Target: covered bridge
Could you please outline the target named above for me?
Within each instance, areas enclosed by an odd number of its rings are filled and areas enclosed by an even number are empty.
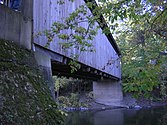
[[[93,89],[95,101],[104,104],[111,105],[116,102],[120,102],[122,99],[121,76],[120,53],[119,49],[111,33],[105,34],[102,33],[103,29],[107,27],[107,25],[102,15],[99,20],[104,23],[99,30],[95,38],[92,42],[95,48],[95,52],[89,52],[87,51],[83,52],[79,52],[77,48],[72,48],[68,50],[64,51],[61,44],[59,44],[60,39],[55,36],[55,37],[48,47],[46,47],[47,40],[46,36],[41,36],[35,37],[38,33],[47,29],[50,29],[52,25],[55,21],[61,22],[62,18],[66,17],[78,7],[86,2],[94,2],[96,7],[97,5],[94,0],[74,0],[74,2],[70,2],[69,0],[65,0],[65,4],[62,5],[58,4],[58,0],[23,0],[20,7],[20,11],[13,11],[8,7],[3,5],[5,3],[9,3],[4,0],[3,4],[0,4],[0,20],[0,32],[1,30],[0,38],[14,41],[25,47],[34,51],[36,59],[38,63],[43,69],[46,78],[49,82],[49,84],[53,97],[54,95],[54,87],[51,81],[51,75],[61,75],[80,78],[91,79],[93,80]],[[81,66],[76,72],[72,73],[70,68],[68,64],[71,59],[71,53],[75,54],[79,53],[78,62]],[[83,23],[82,26],[86,28],[88,27],[88,23]],[[92,9],[88,11],[91,13]],[[94,24],[98,26],[98,23]]]

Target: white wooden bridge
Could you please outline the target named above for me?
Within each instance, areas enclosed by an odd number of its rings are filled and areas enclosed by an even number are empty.
[[[102,31],[107,25],[102,16],[100,20],[105,24],[98,30],[98,33],[92,43],[95,48],[95,52],[80,52],[75,48],[70,49],[65,51],[59,43],[60,40],[56,36],[47,48],[45,46],[47,42],[47,38],[44,36],[33,37],[40,32],[50,28],[55,21],[61,21],[62,18],[66,17],[78,7],[88,1],[95,2],[94,0],[74,0],[74,2],[70,2],[67,0],[65,0],[65,4],[61,5],[57,4],[58,0],[23,0],[21,4],[21,12],[14,11],[9,8],[3,4],[0,4],[0,32],[1,30],[0,38],[14,41],[25,47],[34,51],[36,59],[38,63],[43,69],[46,79],[49,80],[52,75],[62,75],[70,77],[75,77],[80,78],[91,79],[94,81],[93,84],[94,97],[97,102],[109,105],[111,105],[115,102],[120,102],[122,99],[121,79],[120,52],[118,47],[111,33],[107,34],[103,34]],[[82,66],[80,69],[73,73],[72,74],[68,63],[71,59],[71,53],[75,54],[79,53],[78,63]],[[50,82],[49,86],[53,93],[53,85]],[[81,24],[86,28],[88,25],[88,23]],[[3,3],[8,3],[7,1]],[[95,24],[98,25],[98,23]]]

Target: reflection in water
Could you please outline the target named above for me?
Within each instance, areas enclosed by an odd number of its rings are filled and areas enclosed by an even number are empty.
[[[80,112],[82,111],[74,112],[70,112],[68,117],[66,121],[66,125],[167,125],[167,107],[159,107],[161,108],[145,109],[140,110],[128,109],[115,109],[111,110],[95,111],[90,111]]]
[[[160,107],[158,108],[148,109],[144,109],[137,112],[136,115],[133,116],[129,118],[125,118],[124,125],[167,125],[167,107]]]
[[[78,112],[70,112],[66,121],[66,125],[94,125],[93,116],[94,114],[93,113],[88,111],[82,112],[76,111]]]
[[[112,110],[108,110],[97,112],[94,116],[94,125],[123,125],[124,117],[124,115],[123,110],[117,110],[119,109],[115,110],[116,109]]]

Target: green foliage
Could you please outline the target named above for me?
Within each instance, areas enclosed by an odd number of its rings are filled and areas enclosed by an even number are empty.
[[[79,95],[74,93],[71,93],[70,95],[66,97],[64,96],[59,96],[57,99],[59,103],[59,105],[58,105],[60,109],[69,108],[74,108],[87,107],[87,105],[83,103],[82,104],[79,100]]]
[[[138,96],[147,96],[152,92],[154,88],[158,87],[159,83],[159,79],[158,77],[159,75],[158,70],[152,69],[149,68],[151,67],[144,67],[146,68],[141,67],[137,67],[137,65],[134,65],[134,67],[127,67],[131,69],[125,69],[127,66],[126,64],[123,69],[124,69],[123,74],[124,76],[123,75],[124,80],[122,81],[124,81],[123,88],[125,92],[136,92]]]
[[[151,12],[147,12],[145,16],[141,17],[141,14],[137,15],[138,21],[135,19],[131,18],[127,18],[126,21],[119,23],[119,28],[115,32],[117,36],[117,39],[122,50],[122,55],[123,55],[122,59],[123,75],[123,83],[124,81],[123,89],[127,92],[133,92],[138,96],[149,96],[153,90],[158,89],[160,88],[158,87],[163,85],[160,90],[161,96],[163,92],[165,96],[166,94],[166,89],[163,88],[167,85],[160,84],[162,83],[162,82],[161,78],[162,74],[166,69],[165,68],[161,68],[165,63],[164,57],[166,60],[167,58],[167,57],[160,54],[166,50],[166,46],[167,44],[165,38],[154,32],[151,31],[154,29],[150,29],[151,25],[153,25],[154,24],[148,22],[148,18],[151,21],[155,17],[149,13]],[[163,19],[166,20],[166,18]]]
[[[0,53],[1,57],[0,68],[0,118],[0,124],[4,125],[11,124],[15,124],[19,125],[26,124],[32,124],[39,125],[44,124],[53,125],[51,124],[59,125],[63,125],[63,121],[64,115],[61,114],[64,112],[62,112],[57,109],[57,105],[53,100],[50,94],[50,91],[48,87],[45,82],[40,70],[38,69],[37,64],[32,60],[35,60],[32,52],[22,48],[13,43],[8,41],[0,40]]]
[[[61,77],[53,76],[53,78],[55,85],[55,91],[57,91],[61,88],[62,88],[67,84],[68,84],[70,80],[65,77]]]
[[[162,99],[166,99],[167,97],[167,64],[166,66],[167,62],[167,58],[163,57],[162,60],[164,62],[162,66],[161,67],[160,82],[161,80],[160,89],[160,94],[162,98]]]
[[[153,90],[158,88],[160,83],[161,83],[160,76],[161,78],[161,73],[164,69],[160,67],[166,62],[162,60],[164,59],[163,58],[160,53],[161,52],[165,50],[164,40],[162,40],[153,35],[150,34],[150,35],[146,37],[147,33],[146,31],[138,32],[139,31],[135,32],[131,32],[127,35],[121,34],[119,38],[120,43],[120,47],[121,47],[123,51],[122,52],[123,57],[122,60],[123,81],[124,83],[123,88],[125,92],[134,92],[139,96],[143,96],[143,95],[148,97],[149,95]],[[132,28],[129,25],[129,29],[130,28],[134,31]]]
[[[66,78],[67,77],[61,77],[53,76],[53,79],[55,87],[54,86],[56,93],[57,91],[57,99],[59,96],[59,90],[64,87],[68,85],[69,84],[71,80]]]
[[[72,73],[78,70],[79,68],[80,70],[80,64],[75,61],[76,60],[71,60],[69,63],[69,64],[71,68],[71,73]]]
[[[58,106],[60,109],[69,108],[75,108],[86,107],[88,106],[87,103],[79,101],[79,97],[80,95],[75,93],[81,93],[86,91],[90,91],[90,83],[91,85],[90,81],[75,79],[71,78],[61,77],[53,76],[53,78],[55,85],[55,91],[57,92],[57,96],[56,101],[57,99]],[[93,93],[91,93],[93,92],[89,93],[88,98],[93,98]]]
[[[80,79],[68,78],[61,76],[63,77],[53,76],[53,80],[55,85],[55,90],[57,93],[57,97],[61,96],[60,95],[59,93],[62,93],[63,95],[66,94],[79,92],[80,94],[83,90],[84,92],[87,91],[91,91],[92,87],[92,81]]]
[[[166,72],[166,65],[163,69],[162,66],[166,63],[167,57],[160,54],[165,51],[167,46],[166,37],[167,32],[167,28],[165,22],[167,21],[167,17],[166,15],[167,11],[166,7],[167,3],[166,1],[156,1],[149,0],[143,1],[139,0],[134,2],[130,0],[126,1],[124,0],[120,1],[110,0],[103,0],[105,1],[100,1],[100,5],[103,9],[105,18],[112,23],[109,23],[112,29],[113,33],[117,40],[122,51],[122,60],[123,82],[123,88],[125,92],[133,92],[137,96],[143,96],[149,97],[152,91],[157,89],[161,92],[159,93],[162,97],[166,97],[166,84],[164,84],[165,79],[161,79],[163,72]]]

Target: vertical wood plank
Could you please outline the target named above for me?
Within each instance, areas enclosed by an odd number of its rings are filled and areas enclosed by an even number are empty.
[[[34,32],[36,33],[50,28],[52,24],[56,21],[60,21],[61,22],[63,18],[67,17],[71,12],[75,11],[76,8],[85,3],[84,2],[83,0],[78,0],[72,3],[67,0],[64,0],[66,4],[62,5],[57,4],[57,0],[34,0]],[[118,56],[113,48],[104,34],[102,34],[101,28],[98,32],[98,33],[93,42],[96,51],[91,53],[89,52],[83,52],[80,54],[79,61],[84,64],[105,72],[112,75],[119,77],[120,75],[120,68],[116,68],[119,64],[119,60],[115,61],[115,63],[108,65],[109,60],[111,62],[118,58]],[[61,54],[65,56],[70,57],[71,53],[76,53],[74,54],[81,53],[77,50],[79,49],[74,48],[64,51],[59,43],[60,40],[56,37],[55,37],[53,42],[50,45],[49,49],[57,53]],[[45,37],[43,36],[38,37],[40,38],[36,38],[35,43],[43,46],[45,45],[47,41]],[[83,24],[78,24],[86,28],[88,25],[88,23],[81,23]],[[72,31],[64,31],[64,33],[69,33]]]

